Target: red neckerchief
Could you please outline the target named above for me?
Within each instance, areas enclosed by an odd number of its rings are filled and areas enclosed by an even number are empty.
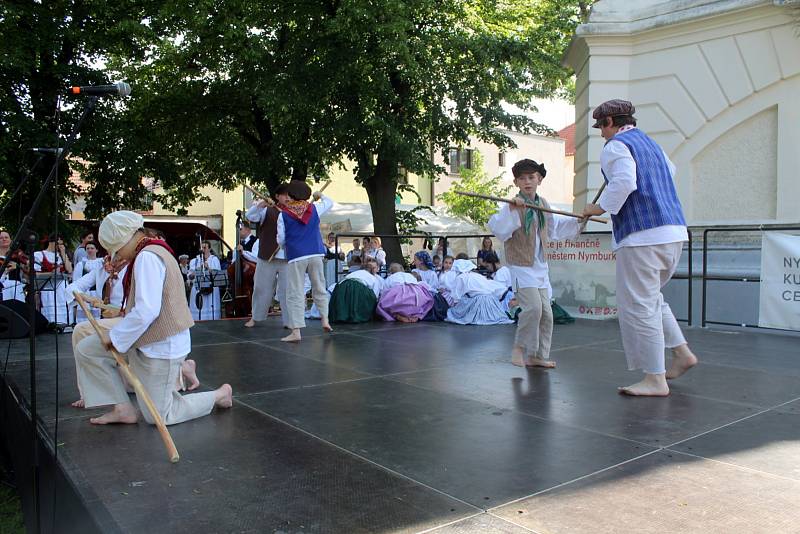
[[[141,251],[146,247],[152,245],[161,246],[174,255],[173,251],[165,241],[159,239],[149,238],[143,238],[137,245],[134,256],[128,264],[128,268],[123,279],[123,299],[120,308],[124,310],[129,295],[134,266],[135,261]]]
[[[303,224],[307,224],[311,218],[312,214],[312,204],[302,200],[291,200],[286,204],[280,204],[279,207],[282,212],[295,219]]]

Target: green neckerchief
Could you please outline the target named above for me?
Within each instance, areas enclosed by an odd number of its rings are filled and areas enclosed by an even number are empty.
[[[526,235],[530,235],[530,228],[535,214],[537,215],[539,228],[544,228],[545,221],[544,220],[544,212],[539,210],[535,210],[531,208],[526,208],[524,220],[524,228]],[[517,197],[522,199],[525,203],[540,206],[542,205],[541,199],[537,193],[532,201],[524,192],[520,191],[517,195]]]

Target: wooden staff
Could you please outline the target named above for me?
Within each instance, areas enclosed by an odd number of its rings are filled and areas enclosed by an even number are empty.
[[[592,202],[591,201],[592,204],[596,204],[600,197],[603,191],[606,186],[605,180],[599,189]]]
[[[173,463],[179,462],[179,455],[171,436],[164,423],[160,415],[156,409],[151,398],[138,378],[130,369],[126,361],[115,348],[111,348],[110,351],[120,368],[128,383],[133,387],[138,399],[143,400],[153,419],[156,425],[167,450],[170,461]],[[103,330],[99,325],[89,309],[82,293],[75,293],[75,301],[80,305],[104,346],[108,345],[108,341]]]
[[[266,201],[269,206],[275,205],[274,201],[270,195],[262,193],[251,186],[244,183],[244,187],[248,189],[257,197],[261,199]]]
[[[318,193],[320,193],[324,192],[327,187],[332,183],[332,180],[327,180],[319,190]]]
[[[583,215],[574,213],[547,208],[527,203],[525,203],[524,206],[535,210],[562,215],[576,218],[583,219]],[[513,204],[516,202],[512,199],[508,199],[475,193],[459,191],[454,191],[458,194],[472,197],[485,199]],[[594,217],[589,217],[588,220],[605,224],[607,224],[607,219],[605,219]]]

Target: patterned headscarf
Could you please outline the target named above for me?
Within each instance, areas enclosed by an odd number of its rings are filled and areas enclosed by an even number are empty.
[[[420,251],[415,254],[415,258],[419,260],[430,270],[435,270],[435,267],[429,254],[425,251]]]

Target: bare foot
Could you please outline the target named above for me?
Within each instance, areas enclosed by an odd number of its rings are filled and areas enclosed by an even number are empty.
[[[197,388],[200,384],[199,380],[196,373],[196,362],[190,359],[186,359],[181,365],[181,374],[188,384],[188,387],[184,388],[191,391]]]
[[[245,327],[250,328],[254,327],[256,324],[256,323],[253,319],[249,319],[244,325]]]
[[[77,408],[83,408],[85,407],[85,403],[84,399],[81,398],[71,403],[71,406]]]
[[[670,392],[664,374],[646,374],[643,380],[630,386],[617,388],[620,394],[635,396],[656,396],[661,397],[668,396]]]
[[[522,347],[514,346],[512,350],[512,356],[511,363],[516,366],[520,367],[524,367],[523,357],[524,355]]]
[[[394,317],[396,321],[404,323],[408,323],[412,322],[409,317],[399,314],[395,314]]]
[[[672,365],[666,374],[666,379],[673,379],[679,377],[691,368],[698,364],[698,358],[692,353],[687,344],[684,344],[680,346],[672,349],[673,355]]]
[[[114,405],[114,410],[99,417],[93,418],[90,419],[90,423],[95,425],[116,424],[135,424],[139,418],[136,410],[131,403],[128,403]]]
[[[328,332],[332,332],[333,330],[330,324],[327,319],[323,319],[322,321],[322,325],[323,331]]]
[[[556,368],[556,362],[550,360],[538,358],[529,358],[527,362],[525,363],[525,367],[530,368],[536,367],[549,368]]]
[[[228,384],[223,384],[221,387],[214,391],[215,395],[215,406],[222,408],[231,408],[233,404],[232,399],[232,387]]]
[[[301,337],[300,330],[298,329],[292,329],[292,332],[288,336],[281,338],[282,343],[283,342],[299,342],[301,341]]]

